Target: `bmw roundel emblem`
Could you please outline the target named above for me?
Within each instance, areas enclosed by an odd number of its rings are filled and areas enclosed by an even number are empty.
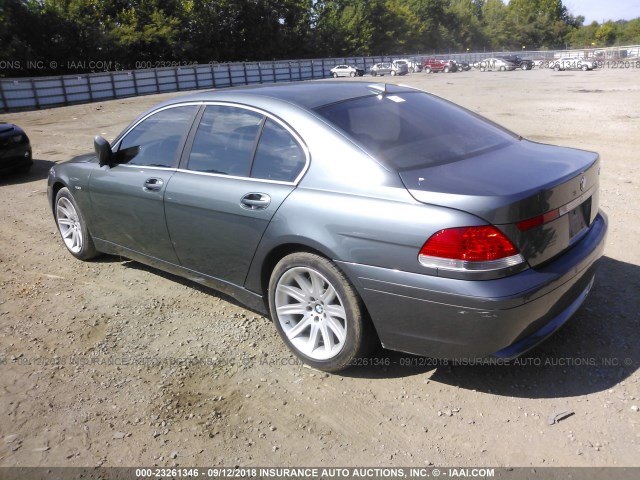
[[[583,175],[580,181],[579,187],[580,185],[580,191],[584,191],[586,183],[586,177]]]

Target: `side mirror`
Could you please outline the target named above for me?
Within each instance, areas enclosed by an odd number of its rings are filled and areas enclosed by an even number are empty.
[[[94,146],[97,157],[99,161],[99,166],[111,165],[112,161],[113,155],[109,142],[99,135],[94,138]]]

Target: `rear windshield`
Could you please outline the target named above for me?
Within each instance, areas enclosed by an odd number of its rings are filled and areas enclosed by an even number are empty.
[[[363,97],[320,107],[315,111],[361,144],[374,156],[397,171],[449,163],[507,145],[517,140],[515,135],[465,110],[439,98],[420,92],[410,92]]]

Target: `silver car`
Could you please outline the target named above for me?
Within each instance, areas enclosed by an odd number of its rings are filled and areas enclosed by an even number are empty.
[[[373,65],[370,69],[370,73],[373,77],[378,75],[383,76],[386,74],[393,76],[398,75],[404,75],[408,73],[408,67],[406,63],[402,62],[398,63],[392,62],[386,62]]]
[[[596,69],[598,65],[597,61],[576,57],[563,57],[550,63],[549,68],[552,68],[557,71],[572,70],[578,70],[587,71]]]
[[[111,142],[97,136],[94,152],[54,166],[48,176],[48,199],[63,242],[73,256],[86,261],[101,253],[124,256],[226,292],[255,311],[270,315],[285,343],[301,359],[315,368],[333,372],[359,362],[376,346],[439,358],[516,357],[553,333],[578,309],[592,287],[597,259],[602,256],[607,228],[606,216],[599,210],[600,161],[597,153],[530,142],[448,101],[409,87],[361,82],[329,81],[256,86],[197,93],[164,102],[143,114]]]
[[[511,71],[516,69],[518,67],[516,65],[510,62],[503,59],[492,57],[493,58],[488,58],[473,64],[473,67],[478,69],[483,72],[488,71]]]

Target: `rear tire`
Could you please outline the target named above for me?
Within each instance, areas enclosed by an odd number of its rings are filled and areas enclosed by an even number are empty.
[[[395,76],[396,75],[396,71],[395,70],[391,70],[390,74],[391,76]]]
[[[324,257],[309,252],[299,252],[288,255],[278,262],[271,275],[268,292],[270,313],[278,331],[285,343],[296,356],[312,367],[322,371],[335,372],[348,367],[355,358],[366,356],[374,345],[372,328],[368,319],[362,301],[351,283],[335,265]]]
[[[81,260],[88,260],[98,255],[88,229],[87,223],[70,191],[65,186],[58,191],[55,199],[54,208],[54,214],[59,231],[67,249],[73,256]]]

